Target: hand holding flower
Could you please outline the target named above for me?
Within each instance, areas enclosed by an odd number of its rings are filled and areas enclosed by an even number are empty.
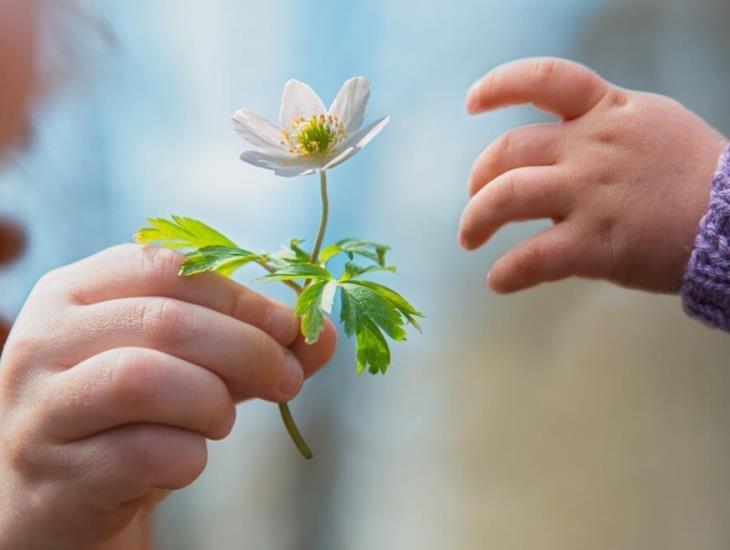
[[[330,208],[327,191],[327,171],[361,151],[388,123],[389,117],[384,117],[361,129],[369,96],[369,87],[365,78],[359,77],[347,81],[328,110],[313,90],[305,84],[291,79],[285,86],[280,114],[281,128],[247,109],[240,109],[233,117],[234,130],[259,149],[243,152],[240,159],[253,165],[268,169],[285,178],[319,173],[322,204],[321,222],[311,252],[302,249],[302,240],[294,239],[278,253],[255,252],[239,247],[230,239],[200,221],[176,216],[172,220],[150,219],[151,226],[140,231],[136,237],[139,243],[158,243],[171,248],[187,250],[187,259],[180,267],[180,274],[187,277],[211,270],[229,276],[246,264],[255,263],[270,273],[262,279],[283,282],[297,293],[296,315],[301,318],[301,329],[308,345],[317,343],[326,325],[325,315],[332,313],[336,294],[341,297],[341,318],[346,335],[356,337],[357,372],[385,373],[391,361],[390,351],[385,335],[398,342],[406,339],[405,324],[420,328],[417,319],[423,315],[398,293],[364,277],[378,271],[396,271],[386,263],[387,246],[351,238],[342,239],[325,247],[324,242]],[[282,418],[293,440],[304,457],[311,458],[312,454],[296,426],[286,403],[280,405]],[[330,271],[329,262],[342,254],[347,257],[343,272],[337,277]]]

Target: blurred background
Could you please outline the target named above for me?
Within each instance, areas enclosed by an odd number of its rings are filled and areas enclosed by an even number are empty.
[[[730,547],[730,337],[684,318],[678,299],[631,292],[600,283],[573,280],[502,298],[488,293],[482,282],[493,260],[544,223],[511,225],[482,250],[467,255],[456,245],[457,220],[466,201],[466,177],[474,157],[490,141],[513,126],[546,118],[530,108],[517,108],[474,119],[466,116],[462,101],[470,83],[497,64],[523,56],[554,55],[580,60],[620,85],[672,95],[730,134],[729,5],[725,0],[500,0],[421,1],[189,0],[90,1],[76,6],[48,0],[41,60],[64,81],[36,115],[33,146],[10,160],[0,178],[0,215],[21,222],[29,245],[21,260],[0,271],[0,312],[12,319],[37,278],[49,269],[129,239],[148,216],[185,215],[202,218],[247,247],[274,249],[296,235],[312,241],[320,213],[316,178],[280,179],[237,160],[246,145],[231,130],[228,117],[242,105],[276,119],[283,82],[293,77],[310,83],[329,104],[346,78],[365,74],[373,86],[368,119],[391,113],[393,122],[369,148],[331,173],[333,210],[329,238],[355,236],[390,243],[399,274],[382,279],[408,295],[427,315],[423,333],[395,347],[392,369],[386,376],[355,375],[352,343],[344,339],[332,365],[307,384],[292,409],[316,456],[310,463],[299,459],[271,403],[243,403],[235,430],[227,440],[210,444],[209,469],[189,488],[168,498],[157,516],[157,538],[161,549],[361,550],[370,549],[725,549]],[[287,291],[266,285],[261,290],[288,301]],[[258,276],[253,269],[239,274],[246,283]]]

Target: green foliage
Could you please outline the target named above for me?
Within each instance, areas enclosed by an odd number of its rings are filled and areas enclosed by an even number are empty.
[[[200,221],[190,218],[178,216],[172,216],[172,221],[161,218],[151,218],[147,220],[152,227],[142,228],[134,237],[135,241],[141,244],[162,243],[165,247],[175,249],[196,249],[215,246],[237,248],[236,244],[219,232]]]
[[[281,268],[263,277],[262,280],[269,281],[313,280],[328,280],[333,279],[331,273],[325,268],[315,264],[307,263],[292,263]]]
[[[153,218],[147,219],[151,226],[143,228],[133,237],[138,244],[158,244],[165,247],[178,250],[189,250],[179,272],[180,276],[189,276],[208,271],[214,271],[229,277],[239,268],[251,262],[258,262],[262,259],[258,254],[240,248],[231,240],[221,233],[202,222],[191,218],[176,216],[172,216],[172,221],[160,218]]]
[[[257,253],[238,247],[232,240],[200,221],[185,217],[173,216],[171,220],[155,218],[149,220],[151,227],[144,228],[134,237],[137,242],[143,244],[157,244],[170,248],[187,251],[185,260],[180,269],[180,276],[190,276],[209,270],[230,276],[239,268],[253,261],[269,271],[261,280],[285,282],[299,293],[294,312],[301,318],[302,333],[309,344],[317,341],[325,325],[325,316],[331,314],[338,289],[340,293],[341,307],[340,316],[346,335],[355,338],[358,374],[366,370],[374,374],[386,372],[391,362],[391,354],[387,337],[395,341],[404,341],[406,337],[406,325],[410,324],[420,331],[417,319],[424,316],[401,295],[382,284],[362,279],[368,275],[382,271],[395,272],[396,268],[386,264],[387,246],[355,239],[344,239],[322,249],[319,263],[312,263],[311,255],[300,246],[303,241],[293,240],[279,252],[273,254]],[[340,277],[336,277],[327,267],[329,261],[342,253],[349,258]],[[355,256],[365,260],[366,266],[354,262]]]
[[[351,285],[358,285],[370,289],[387,301],[401,313],[410,324],[414,326],[417,330],[421,331],[421,327],[416,318],[417,317],[423,318],[425,316],[419,311],[402,296],[393,290],[380,284],[370,281],[351,281]]]
[[[362,266],[351,261],[345,263],[345,271],[341,279],[343,281],[357,278],[365,274],[386,271],[395,272],[396,268],[393,266],[384,266],[376,265]]]
[[[186,261],[182,264],[179,275],[188,276],[193,275],[207,271],[215,271],[229,277],[238,269],[246,264],[259,259],[259,255],[243,249],[219,246],[208,246],[193,251],[187,254]]]
[[[275,269],[279,269],[292,264],[303,263],[311,263],[311,258],[310,254],[303,250],[300,245],[304,240],[297,239],[293,239],[287,247],[283,247],[279,252],[268,255],[267,260],[269,265]]]
[[[316,343],[325,325],[324,315],[331,313],[337,286],[336,280],[320,280],[313,283],[304,289],[298,298],[295,309],[295,314],[302,319],[302,333],[305,337],[307,343]]]
[[[382,285],[366,281],[349,281],[340,283],[342,304],[341,317],[347,336],[357,335],[357,372],[362,373],[367,367],[372,374],[385,373],[390,363],[390,351],[383,332],[396,341],[406,340],[405,322],[409,322],[417,328],[420,328],[414,317],[422,317],[421,313],[396,292]]]
[[[346,254],[351,261],[356,255],[358,255],[376,262],[379,266],[384,267],[386,262],[385,257],[389,247],[381,244],[349,238],[338,241],[337,243],[328,246],[323,249],[320,256],[322,263],[327,264],[329,260],[340,254]]]

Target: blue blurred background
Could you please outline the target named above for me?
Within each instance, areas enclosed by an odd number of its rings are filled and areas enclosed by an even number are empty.
[[[305,387],[292,408],[317,457],[312,462],[301,461],[284,432],[274,405],[258,402],[241,405],[236,429],[227,440],[210,444],[209,468],[193,486],[168,498],[157,518],[159,548],[297,550],[536,548],[545,550],[727,548],[730,543],[730,402],[729,339],[684,318],[677,298],[645,295],[595,283],[568,281],[502,299],[488,293],[482,282],[493,260],[544,223],[522,224],[505,229],[484,249],[467,255],[456,244],[457,219],[466,201],[466,177],[475,154],[509,127],[546,118],[531,108],[517,108],[478,118],[467,117],[462,101],[469,84],[497,64],[528,55],[556,55],[582,61],[618,84],[672,95],[730,133],[729,6],[725,0],[612,0],[310,1],[158,0],[118,2],[98,0],[71,14],[54,9],[46,24],[57,34],[45,53],[71,77],[36,116],[36,145],[0,176],[0,210],[24,221],[32,243],[25,260],[0,274],[0,311],[14,316],[38,275],[130,237],[148,216],[179,214],[202,218],[247,247],[274,249],[295,235],[312,240],[320,213],[316,178],[280,179],[237,160],[245,145],[230,128],[229,116],[243,105],[276,120],[283,83],[293,77],[312,84],[328,105],[346,78],[365,74],[373,87],[368,120],[390,113],[393,122],[366,150],[331,173],[333,213],[329,238],[354,236],[391,243],[398,274],[386,279],[428,314],[423,333],[396,347],[391,371],[384,377],[356,376],[352,344],[343,337],[335,361]],[[287,301],[287,291],[267,285],[259,289]],[[239,279],[250,283],[258,273],[243,271]]]

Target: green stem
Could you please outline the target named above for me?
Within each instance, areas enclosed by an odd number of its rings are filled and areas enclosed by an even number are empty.
[[[312,459],[313,455],[310,449],[298,429],[294,421],[289,408],[288,403],[280,403],[279,408],[282,419],[291,438],[299,451],[304,458],[308,460]]]
[[[287,286],[289,286],[298,296],[303,289],[300,285],[293,281],[281,281]],[[266,262],[262,260],[257,260],[257,263],[267,271],[271,274],[277,270]]]
[[[329,203],[327,191],[327,180],[326,171],[323,169],[320,173],[321,183],[320,187],[322,206],[322,213],[320,225],[314,248],[312,254],[312,263],[317,264],[319,259],[319,255],[327,228],[329,213]]]
[[[311,258],[312,263],[316,264],[319,260],[319,255],[323,242],[327,227],[329,212],[329,203],[327,191],[327,180],[326,171],[322,170],[320,174],[321,183],[320,187],[322,206],[322,214],[318,233]],[[289,409],[288,403],[280,403],[279,408],[283,422],[292,440],[303,457],[308,460],[312,458],[313,454],[298,429]],[[299,296],[306,286],[303,287],[290,281],[285,281]],[[258,262],[265,269],[273,272],[273,268],[263,261]]]

